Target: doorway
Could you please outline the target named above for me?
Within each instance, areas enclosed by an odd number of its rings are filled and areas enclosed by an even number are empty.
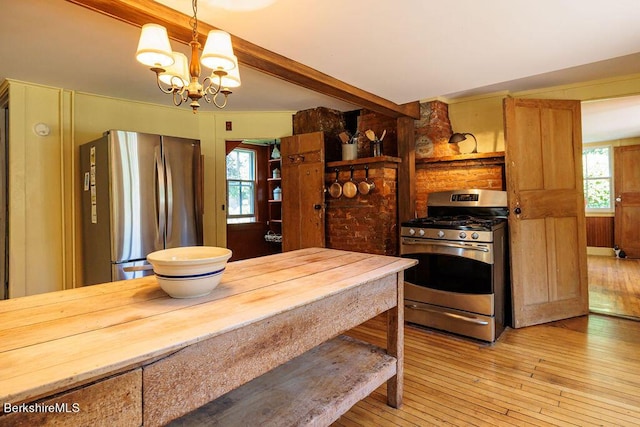
[[[616,259],[613,248],[616,243],[614,235],[615,225],[614,217],[616,205],[615,196],[615,164],[613,157],[616,147],[640,145],[640,95],[630,96],[582,102],[583,147],[608,147],[611,158],[611,170],[607,172],[611,181],[611,192],[608,206],[603,206],[600,211],[587,209],[588,273],[590,311],[615,316],[640,320],[640,281],[640,259]]]
[[[275,140],[232,140],[226,141],[227,199],[227,246],[233,253],[231,261],[257,257],[281,252],[281,245],[264,239],[269,231],[269,215],[270,201],[273,197],[269,194],[268,175],[269,170],[270,146]]]

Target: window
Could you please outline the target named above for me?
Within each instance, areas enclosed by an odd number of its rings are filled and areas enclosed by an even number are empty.
[[[613,187],[612,173],[613,169],[612,164],[612,146],[598,146],[598,147],[583,148],[583,168],[584,190],[587,212],[613,212],[613,203],[612,199]]]
[[[256,208],[255,204],[256,196],[256,155],[255,151],[248,149],[236,148],[228,154],[226,158],[227,172],[227,194],[228,198],[227,223],[237,223],[254,222],[256,219]]]

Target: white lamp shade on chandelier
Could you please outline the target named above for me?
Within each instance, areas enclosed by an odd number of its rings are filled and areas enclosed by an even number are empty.
[[[160,73],[159,76],[160,81],[169,86],[173,84],[179,87],[188,86],[190,80],[188,59],[185,55],[179,52],[172,52],[174,63],[166,68],[165,71]]]
[[[228,70],[226,75],[222,76],[221,81],[221,87],[226,88],[235,88],[240,86],[241,82],[239,70],[237,62],[237,59],[234,55],[234,61],[235,65],[233,69]]]
[[[167,67],[174,63],[174,59],[166,28],[156,24],[144,24],[142,29],[136,54],[136,59],[143,64],[152,67]]]
[[[206,42],[203,49],[202,55],[200,60],[203,66],[215,70],[221,70],[228,71],[237,68],[237,60],[233,52],[230,34],[220,30],[213,30],[208,33]]]

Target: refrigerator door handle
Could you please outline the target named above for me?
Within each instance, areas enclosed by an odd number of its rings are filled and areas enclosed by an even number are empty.
[[[166,221],[165,212],[165,190],[164,167],[162,163],[162,159],[158,148],[154,153],[154,158],[156,165],[156,198],[157,226],[157,235],[164,247],[164,233]]]
[[[165,158],[166,179],[166,183],[167,191],[166,189],[167,199],[167,215],[166,240],[170,242],[172,234],[173,216],[173,192],[172,173],[170,164]]]

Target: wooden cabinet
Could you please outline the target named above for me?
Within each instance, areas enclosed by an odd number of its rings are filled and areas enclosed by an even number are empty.
[[[282,207],[283,251],[312,247],[325,247],[324,162],[324,135],[322,131],[313,133],[296,135],[281,139],[282,173]]]

